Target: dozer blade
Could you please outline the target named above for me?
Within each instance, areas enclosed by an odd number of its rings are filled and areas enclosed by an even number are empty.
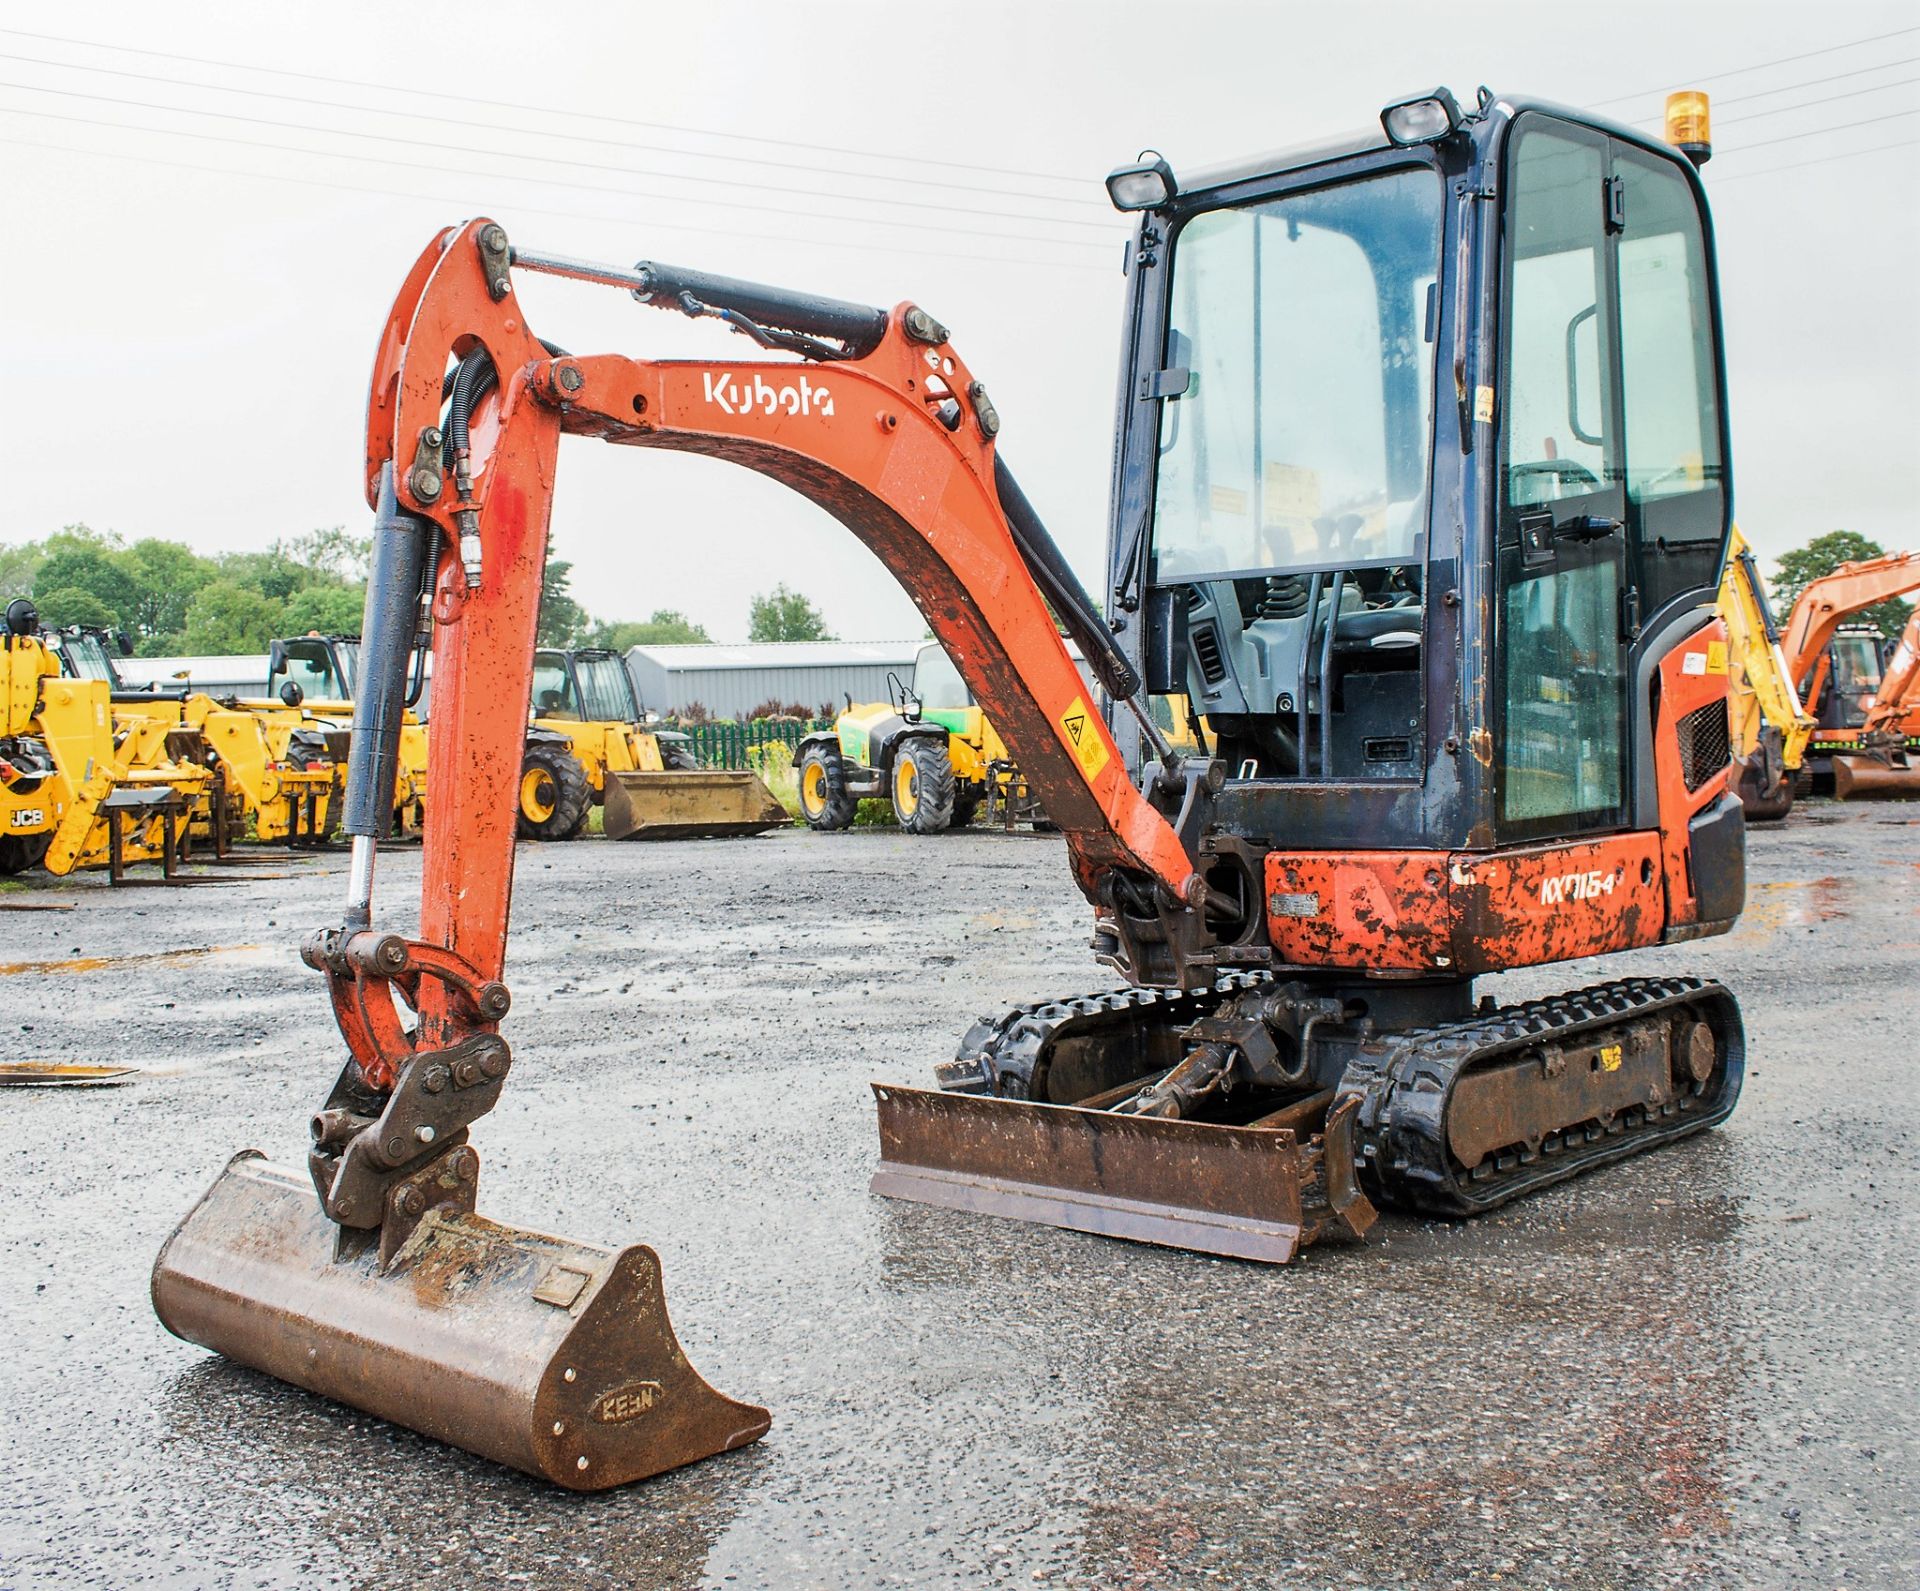
[[[499,1225],[449,1204],[426,1212],[383,1270],[374,1235],[348,1234],[365,1249],[336,1258],[337,1227],[320,1211],[310,1179],[248,1151],[238,1155],[165,1243],[151,1277],[154,1308],[170,1332],[253,1368],[568,1488],[586,1491],[617,1486],[750,1443],[769,1429],[769,1411],[721,1396],[690,1367],[668,1321],[657,1254],[643,1245],[613,1250]],[[461,1149],[445,1175],[471,1184],[478,1158]]]
[[[609,839],[672,839],[752,835],[789,824],[792,818],[757,775],[746,771],[684,770],[649,772],[608,770],[605,793],[604,828]]]
[[[1835,755],[1832,760],[1835,795],[1839,799],[1920,797],[1920,767],[1888,761],[1872,755]]]
[[[970,1212],[1008,1217],[1094,1234],[1274,1264],[1286,1263],[1320,1235],[1362,1235],[1375,1213],[1351,1182],[1348,1115],[1329,1116],[1327,1163],[1345,1167],[1330,1203],[1312,1214],[1306,1207],[1320,1156],[1304,1150],[1291,1131],[1114,1114],[1108,1111],[875,1084],[882,1159],[869,1187],[874,1193]]]

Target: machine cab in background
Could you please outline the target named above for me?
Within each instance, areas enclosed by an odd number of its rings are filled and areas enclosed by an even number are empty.
[[[1138,236],[1113,526],[1112,609],[1149,686],[1225,769],[1216,826],[1307,847],[1470,849],[1657,825],[1651,710],[1659,661],[1712,603],[1730,517],[1722,369],[1709,228],[1699,183],[1687,159],[1624,128],[1483,96],[1479,108],[1419,143],[1374,136],[1205,178],[1152,211]]]

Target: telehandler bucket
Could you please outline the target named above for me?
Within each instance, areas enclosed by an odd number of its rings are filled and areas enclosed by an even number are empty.
[[[881,1195],[1118,1238],[1266,1263],[1289,1263],[1302,1247],[1322,1238],[1363,1236],[1377,1214],[1354,1182],[1351,1140],[1353,1100],[1326,1113],[1324,1142],[1276,1119],[1241,1127],[1116,1113],[1107,1110],[875,1084],[882,1157],[869,1189]]]
[[[322,1212],[306,1174],[268,1164],[256,1150],[239,1154],[170,1237],[154,1265],[151,1297],[166,1329],[242,1364],[568,1488],[587,1492],[618,1486],[754,1441],[770,1427],[769,1412],[716,1393],[690,1366],[668,1321],[657,1254],[641,1244],[615,1250],[500,1225],[471,1213],[478,1156],[464,1146],[439,1162],[432,1205],[403,1233],[346,1233]]]
[[[759,777],[749,771],[697,770],[639,771],[608,771],[605,793],[604,828],[610,839],[674,839],[752,835],[789,824],[792,818]]]

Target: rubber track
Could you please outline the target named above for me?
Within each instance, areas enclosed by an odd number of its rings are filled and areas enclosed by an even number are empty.
[[[1363,1047],[1342,1078],[1341,1097],[1361,1095],[1357,1124],[1361,1182],[1375,1202],[1447,1217],[1475,1214],[1542,1187],[1714,1125],[1732,1113],[1744,1074],[1744,1032],[1737,1004],[1725,986],[1692,978],[1638,978],[1615,981],[1496,1011],[1467,1021],[1387,1036]],[[1712,1027],[1723,1060],[1699,1091],[1659,1113],[1636,1107],[1619,1115],[1609,1131],[1594,1123],[1549,1135],[1538,1155],[1498,1151],[1482,1167],[1461,1172],[1452,1159],[1445,1123],[1454,1083],[1464,1072],[1548,1040],[1598,1038],[1611,1028],[1650,1013],[1683,1007],[1692,1009]]]
[[[1267,973],[1230,974],[1211,989],[1188,993],[1160,988],[1127,988],[1018,1006],[1000,1017],[980,1019],[963,1036],[954,1061],[935,1066],[939,1086],[946,1091],[1028,1099],[1030,1081],[1049,1044],[1091,1026],[1122,1026],[1144,1018],[1157,1025],[1169,1023],[1184,1027],[1206,1015],[1232,995],[1271,979]]]

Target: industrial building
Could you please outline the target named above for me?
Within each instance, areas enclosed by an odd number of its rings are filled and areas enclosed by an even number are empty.
[[[883,700],[887,698],[889,672],[908,682],[923,638],[893,641],[642,645],[628,649],[625,663],[643,709],[662,716],[682,712],[696,704],[714,719],[741,719],[766,702],[800,705],[813,712],[828,704]]]

